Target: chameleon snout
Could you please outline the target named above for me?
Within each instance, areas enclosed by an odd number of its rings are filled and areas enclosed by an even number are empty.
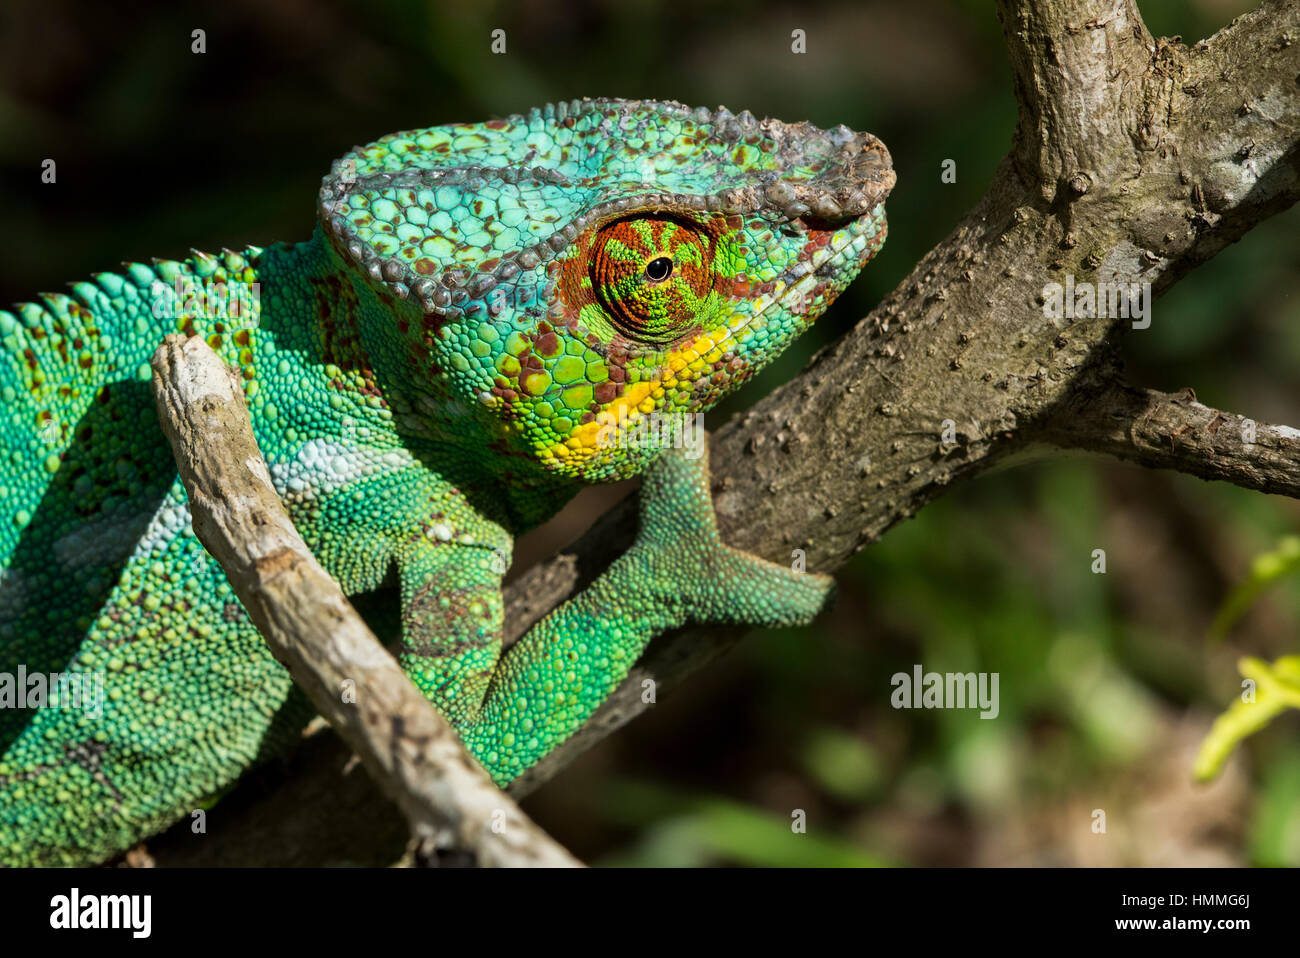
[[[792,173],[773,180],[764,191],[765,200],[790,219],[812,220],[823,226],[832,227],[868,214],[885,201],[897,180],[889,151],[883,142],[869,133],[851,131],[842,126],[826,132],[803,122],[786,127],[782,156]],[[816,170],[810,177],[805,173],[810,165]]]

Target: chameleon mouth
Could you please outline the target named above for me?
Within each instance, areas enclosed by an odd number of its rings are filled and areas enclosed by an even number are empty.
[[[811,229],[835,229],[869,214],[885,200],[897,180],[887,148],[876,137],[841,126],[825,131],[805,122],[790,124],[740,113],[649,101],[574,100],[499,121],[493,132],[534,128],[567,129],[578,123],[623,131],[650,107],[661,121],[667,115],[698,152],[698,158],[674,158],[696,178],[712,179],[712,190],[680,190],[672,168],[649,181],[643,176],[576,169],[563,154],[533,151],[520,162],[496,152],[481,129],[482,154],[414,149],[415,142],[437,131],[392,135],[340,158],[322,184],[318,209],[325,233],[338,252],[396,298],[416,300],[424,312],[454,319],[491,311],[494,290],[529,299],[514,306],[539,306],[541,286],[519,284],[515,277],[555,260],[593,223],[632,212],[655,209],[767,215],[774,221]],[[447,188],[461,195],[523,195],[558,189],[588,198],[576,215],[551,229],[519,228],[520,235],[532,241],[498,254],[488,247],[467,259],[463,250],[420,227],[438,210],[427,198]],[[469,128],[451,127],[448,137]]]

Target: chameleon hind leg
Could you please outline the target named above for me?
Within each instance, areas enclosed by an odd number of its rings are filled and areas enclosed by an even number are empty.
[[[640,529],[635,544],[585,590],[535,625],[504,657],[492,680],[482,709],[461,736],[499,784],[507,783],[571,735],[624,678],[643,649],[657,635],[690,622],[774,627],[809,623],[824,606],[834,584],[829,576],[797,572],[725,545],[720,539],[712,506],[706,456],[692,460],[679,450],[667,450],[645,476],[640,499]]]

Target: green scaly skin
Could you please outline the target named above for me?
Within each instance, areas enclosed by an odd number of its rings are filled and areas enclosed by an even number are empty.
[[[823,605],[831,580],[779,567],[723,546],[714,525],[705,460],[681,452],[671,429],[638,444],[636,429],[703,412],[765,365],[826,308],[884,242],[883,200],[895,181],[886,149],[871,136],[647,101],[576,101],[489,123],[439,127],[388,136],[337,161],[319,196],[320,224],[308,242],[126,267],[0,315],[0,696],[0,862],[16,865],[96,863],[169,825],[296,738],[312,710],[261,641],[218,566],[193,536],[184,492],[156,420],[147,362],[167,332],[201,335],[242,374],[255,434],[293,521],[322,563],[349,594],[375,589],[394,565],[401,579],[401,665],[500,784],[506,784],[572,734],[615,687],[653,636],[687,622],[780,625],[808,622]],[[501,584],[514,536],[550,517],[581,484],[619,479],[646,471],[638,541],[583,593],[538,623],[503,657]],[[14,676],[18,671],[104,674],[103,710],[16,707]]]

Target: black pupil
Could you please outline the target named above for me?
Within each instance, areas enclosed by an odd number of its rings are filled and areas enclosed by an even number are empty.
[[[673,261],[667,257],[661,257],[655,259],[648,263],[645,269],[646,276],[652,281],[659,282],[665,280],[671,275],[673,267]]]

